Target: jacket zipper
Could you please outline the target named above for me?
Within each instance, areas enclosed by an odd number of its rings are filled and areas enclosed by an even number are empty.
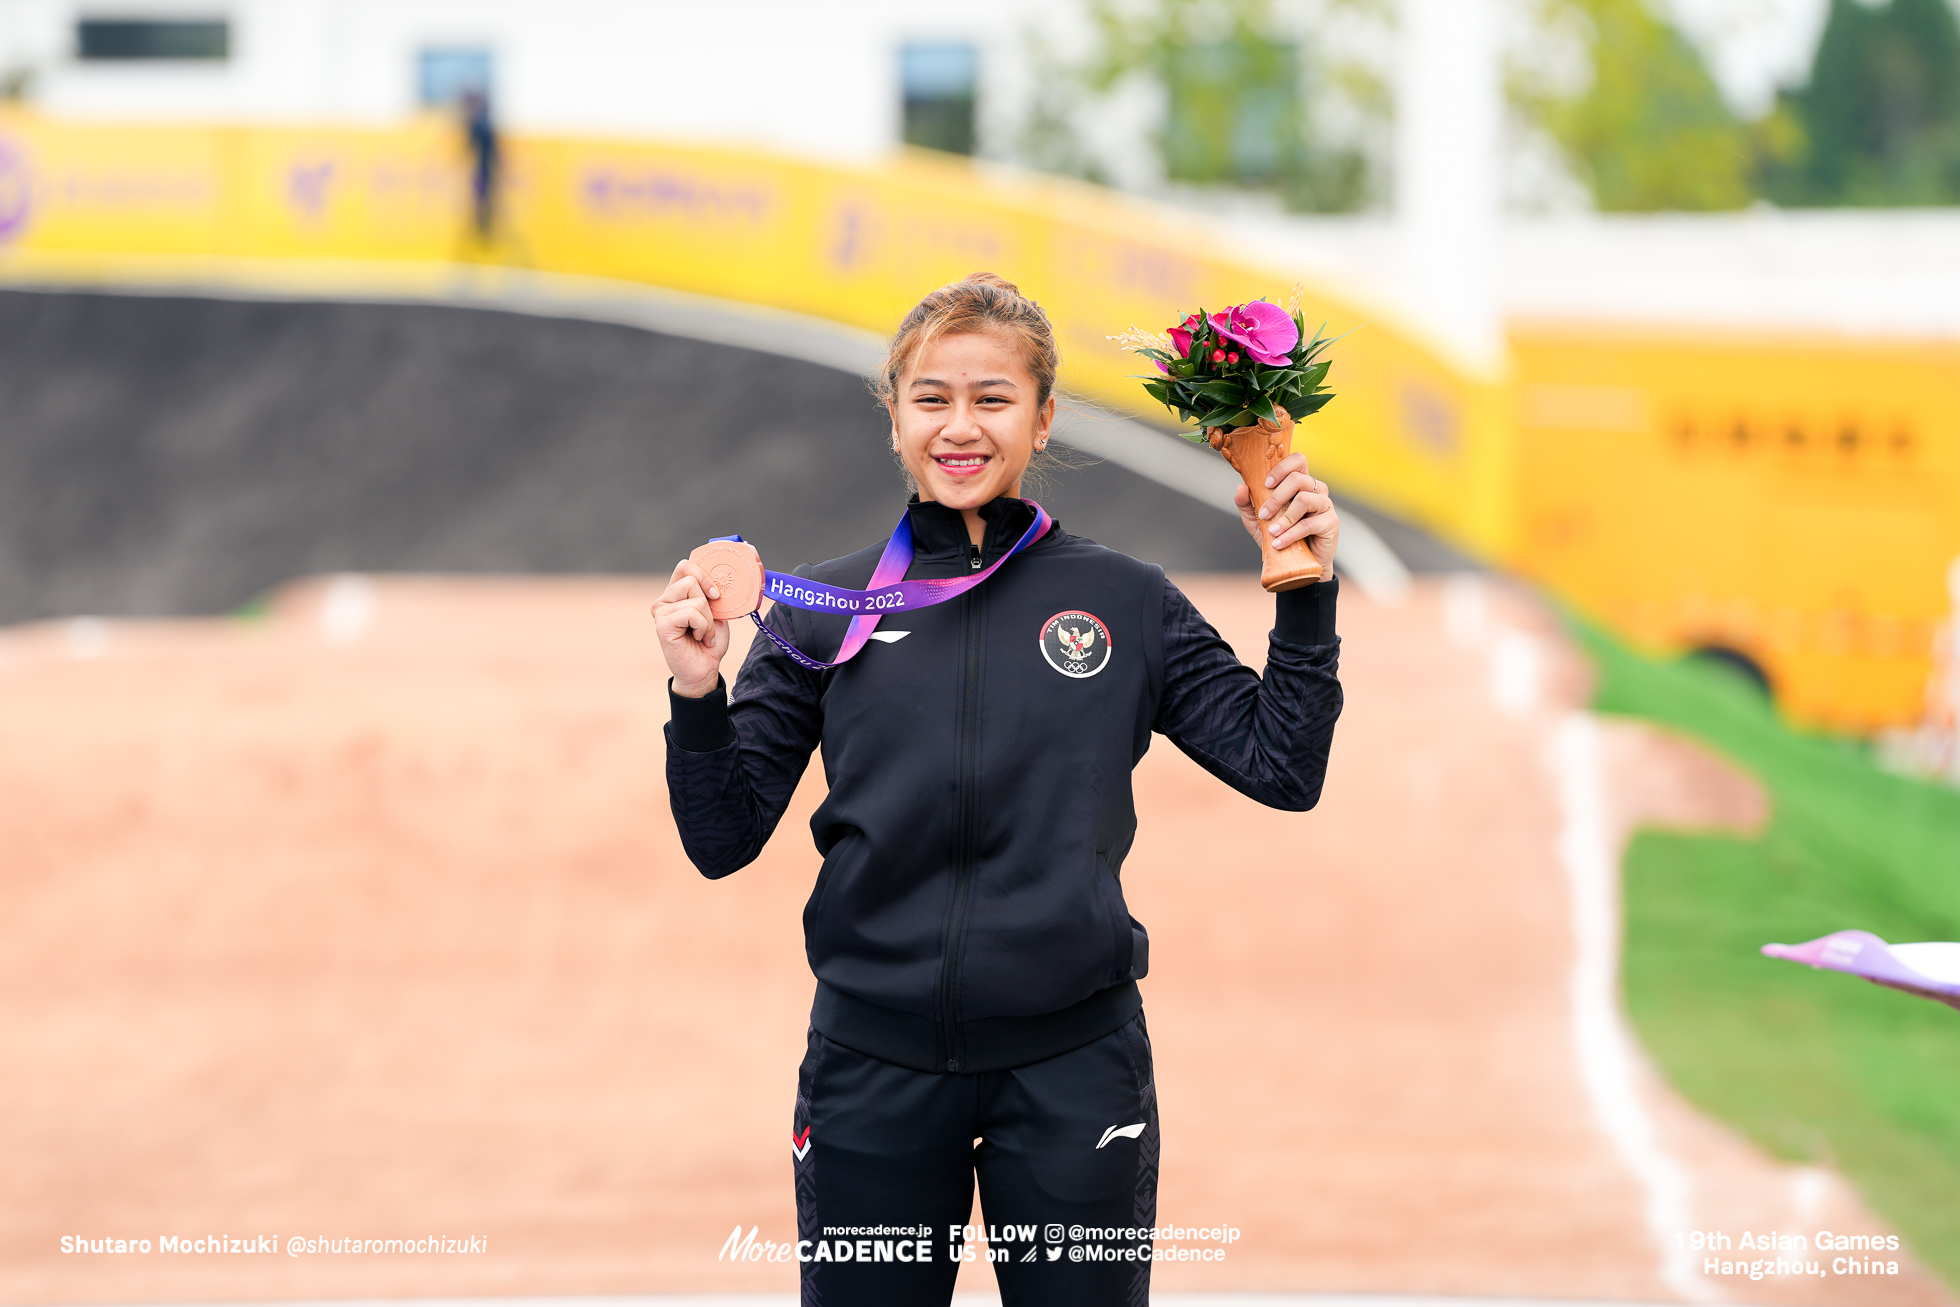
[[[979,662],[980,654],[976,616],[977,594],[970,593],[962,597],[964,658],[959,736],[960,770],[956,812],[956,858],[954,890],[948,918],[946,951],[940,981],[940,1009],[948,1056],[945,1069],[950,1072],[960,1071],[965,1051],[958,1024],[957,981],[963,960],[965,922],[971,893],[974,831],[977,802]],[[969,556],[970,570],[979,570],[982,564],[981,550],[975,546]]]

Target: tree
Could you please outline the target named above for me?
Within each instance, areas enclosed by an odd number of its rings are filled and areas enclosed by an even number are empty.
[[[1754,150],[1751,131],[1726,104],[1697,48],[1672,24],[1654,12],[1644,0],[1540,0],[1540,27],[1577,33],[1591,74],[1582,91],[1561,93],[1547,88],[1524,69],[1512,78],[1513,103],[1552,136],[1600,209],[1608,211],[1717,210],[1745,207],[1752,198]]]
[[[1780,97],[1779,112],[1796,130],[1796,147],[1767,167],[1767,192],[1780,203],[1799,205],[1903,205],[1960,203],[1960,26],[1947,0],[1891,0],[1874,8],[1849,0],[1833,0],[1807,84]]]
[[[1072,129],[1072,120],[1086,104],[1108,98],[1123,84],[1143,80],[1158,89],[1165,111],[1152,139],[1164,178],[1172,182],[1276,192],[1291,209],[1343,212],[1362,207],[1372,194],[1372,170],[1362,150],[1315,139],[1310,92],[1319,76],[1346,101],[1353,117],[1365,120],[1386,110],[1386,92],[1362,69],[1318,60],[1295,23],[1281,22],[1271,0],[1089,0],[1087,11],[1094,40],[1086,59],[1068,68],[1037,46],[1038,90],[1022,141],[1022,155],[1038,165],[1093,176],[1101,172]],[[1375,0],[1326,0],[1317,10],[1370,9]]]

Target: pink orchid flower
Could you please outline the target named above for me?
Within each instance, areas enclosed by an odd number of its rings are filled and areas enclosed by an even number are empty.
[[[1195,313],[1188,316],[1179,327],[1169,328],[1168,334],[1180,356],[1189,357],[1193,333],[1201,322]]]
[[[1291,362],[1290,355],[1300,340],[1298,327],[1284,310],[1266,301],[1258,300],[1211,315],[1211,324],[1220,336],[1239,343],[1253,359],[1268,366],[1284,366]]]

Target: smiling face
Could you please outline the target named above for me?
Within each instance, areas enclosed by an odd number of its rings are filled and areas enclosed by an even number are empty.
[[[941,336],[918,352],[900,382],[891,409],[895,450],[918,486],[920,498],[963,511],[973,529],[978,530],[977,509],[997,496],[1019,496],[1021,478],[1035,450],[1046,444],[1055,408],[1053,396],[1037,403],[1038,388],[1019,345],[1006,334],[983,332]]]

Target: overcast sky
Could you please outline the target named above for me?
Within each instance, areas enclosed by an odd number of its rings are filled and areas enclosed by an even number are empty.
[[[1695,37],[1710,61],[1714,73],[1734,105],[1752,115],[1766,108],[1776,88],[1799,83],[1805,76],[1827,13],[1829,0],[1663,0],[1682,27]]]

